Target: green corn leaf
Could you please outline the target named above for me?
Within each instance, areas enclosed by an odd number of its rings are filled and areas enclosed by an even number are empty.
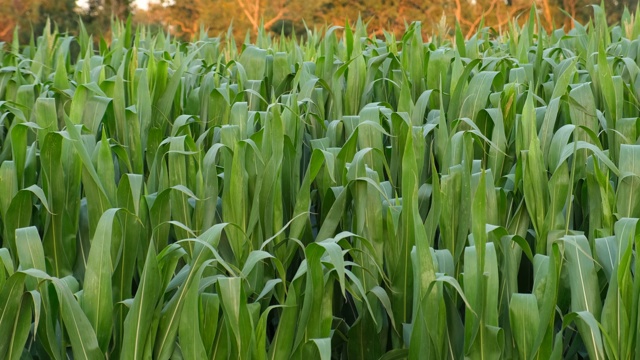
[[[124,324],[123,345],[122,344],[121,358],[126,359],[142,359],[145,353],[146,339],[145,335],[151,330],[154,314],[154,310],[162,292],[160,272],[156,258],[154,242],[152,241],[149,247],[141,276],[140,286],[136,294],[132,305],[126,317]]]
[[[93,237],[89,254],[84,281],[82,307],[96,333],[101,348],[105,353],[111,336],[111,331],[113,324],[113,290],[112,286],[113,266],[113,261],[111,255],[111,248],[114,237],[114,223],[116,219],[116,215],[119,209],[108,209],[101,217]]]

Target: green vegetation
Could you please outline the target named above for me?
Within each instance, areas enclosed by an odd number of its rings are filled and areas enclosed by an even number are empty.
[[[626,11],[619,26],[608,27],[604,11],[596,5],[593,23],[545,33],[533,9],[524,25],[512,22],[502,34],[484,27],[466,41],[459,27],[451,40],[445,25],[425,43],[419,22],[409,25],[401,39],[387,32],[382,40],[371,36],[363,22],[311,32],[301,40],[271,37],[261,28],[253,46],[202,35],[191,44],[126,23],[113,22],[111,44],[101,41],[97,47],[84,29],[76,39],[46,27],[42,36],[23,48],[15,41],[0,52],[0,359],[306,359],[631,359],[640,357],[640,263],[635,250],[640,244],[640,122],[640,21]]]

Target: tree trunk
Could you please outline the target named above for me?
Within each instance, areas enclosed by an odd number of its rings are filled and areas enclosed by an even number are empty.
[[[547,30],[552,32],[553,28],[553,18],[551,12],[551,8],[549,2],[549,0],[542,0],[544,18],[547,25]]]

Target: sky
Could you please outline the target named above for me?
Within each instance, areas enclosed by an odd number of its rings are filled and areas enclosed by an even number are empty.
[[[146,10],[148,6],[148,4],[150,0],[135,0],[132,2],[134,6],[141,9]],[[81,7],[85,7],[87,3],[87,0],[77,0],[76,3]]]
[[[146,10],[148,5],[149,0],[134,0],[134,5],[141,9],[142,9]]]

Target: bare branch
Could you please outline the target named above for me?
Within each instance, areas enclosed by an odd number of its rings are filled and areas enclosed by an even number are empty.
[[[1,30],[0,31],[0,38],[3,38],[9,33],[13,30],[14,26],[14,24],[9,24]]]
[[[542,0],[544,16],[547,24],[547,27],[550,31],[553,25],[553,19],[551,13],[550,5],[548,0]]]
[[[528,4],[523,6],[517,7],[508,12],[508,15],[501,18],[495,26],[499,28],[507,24],[510,20],[514,18],[514,17],[517,13],[527,9],[529,8]]]
[[[279,20],[287,13],[287,9],[285,8],[281,8],[277,14],[271,19],[264,24],[264,28],[267,29],[268,29]]]
[[[467,26],[473,26],[473,23],[465,19],[462,15],[462,6],[460,0],[455,0],[456,3],[455,16],[459,23],[463,24]]]
[[[195,29],[194,28],[197,23],[198,22],[193,22],[189,21],[185,22],[178,19],[173,19],[172,21],[174,24],[179,26],[182,32],[189,35],[190,36],[194,34],[197,30]],[[188,25],[192,23],[192,26]]]
[[[237,2],[240,6],[249,21],[254,28],[255,29],[257,29],[258,25],[258,21],[256,16],[255,18],[252,12],[250,8],[249,10],[248,4],[244,4],[244,0],[237,0]]]
[[[487,10],[483,12],[481,16],[476,18],[476,19],[471,25],[467,33],[466,38],[470,38],[475,32],[476,28],[482,20],[484,18],[493,11],[498,1],[502,1],[500,0],[492,0],[491,4]]]
[[[255,3],[253,11],[254,15],[253,14],[254,24],[254,30],[258,30],[257,29],[259,25],[260,4],[260,0],[255,0]]]

